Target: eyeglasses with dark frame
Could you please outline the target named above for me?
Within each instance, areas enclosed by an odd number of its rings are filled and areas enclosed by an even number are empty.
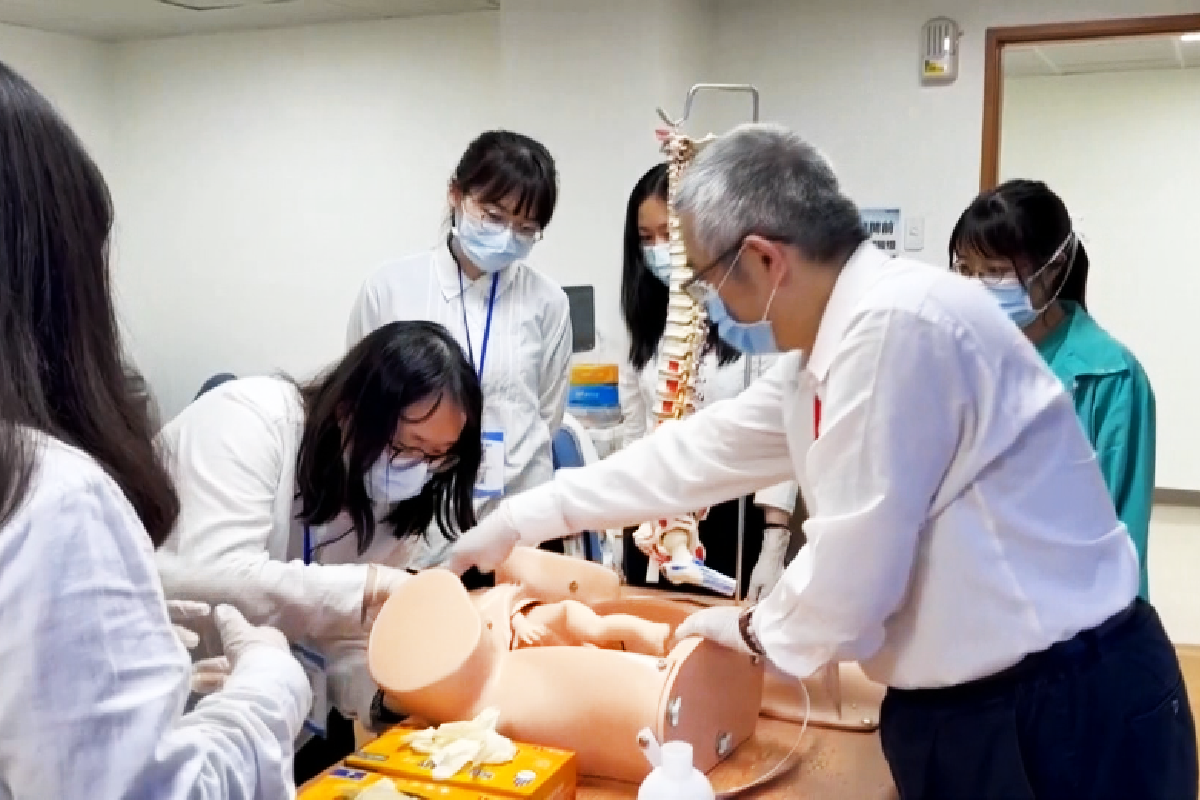
[[[396,469],[406,469],[414,467],[424,462],[431,473],[442,473],[452,470],[459,462],[459,457],[452,453],[445,453],[438,455],[429,454],[419,448],[388,444],[391,451],[389,462]]]
[[[739,237],[735,244],[703,268],[697,269],[692,266],[693,276],[684,283],[681,288],[697,303],[703,303],[708,296],[717,292],[718,288],[706,277],[725,262],[729,261],[731,266],[745,245],[746,238],[753,235],[780,244],[793,244],[792,240],[786,237],[752,231]]]

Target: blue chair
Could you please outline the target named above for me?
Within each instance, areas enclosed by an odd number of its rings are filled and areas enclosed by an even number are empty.
[[[587,431],[578,420],[569,414],[564,414],[561,426],[555,433],[552,439],[552,459],[554,469],[581,467],[599,460],[598,454]],[[591,530],[577,535],[566,542],[566,553],[598,563],[604,563],[603,534]]]
[[[224,383],[237,379],[237,376],[231,373],[218,373],[207,380],[201,387],[194,399],[199,399],[199,397]]]

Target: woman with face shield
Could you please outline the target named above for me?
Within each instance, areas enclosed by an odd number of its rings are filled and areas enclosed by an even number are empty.
[[[302,386],[281,378],[259,377],[230,381],[204,394],[162,429],[158,440],[177,487],[181,505],[180,515],[157,560],[168,597],[235,605],[253,622],[274,624],[292,642],[312,681],[315,700],[296,759],[297,779],[309,778],[352,750],[353,739],[336,746],[326,737],[349,728],[346,717],[372,727],[388,718],[366,669],[366,636],[382,604],[409,575],[405,568],[422,556],[427,529],[436,528],[447,540],[475,523],[471,489],[481,461],[481,391],[474,371],[451,334],[436,323],[413,321],[386,324],[365,338],[323,376]],[[195,656],[211,656],[203,642]]]
[[[979,280],[1028,337],[1073,397],[1077,414],[1093,446],[1120,519],[1124,522],[1137,549],[1140,568],[1140,596],[1148,598],[1147,558],[1148,530],[1154,484],[1155,450],[1155,399],[1148,377],[1132,353],[1096,323],[1087,311],[1085,294],[1090,261],[1063,201],[1042,182],[1013,180],[978,196],[961,216],[950,237],[949,256],[956,271]]]
[[[382,266],[363,285],[348,326],[349,346],[380,326],[394,320],[427,319],[446,326],[467,355],[481,382],[486,401],[483,425],[484,465],[474,489],[477,512],[485,515],[505,494],[514,494],[552,479],[551,437],[561,422],[567,397],[572,340],[568,300],[560,285],[525,262],[552,218],[557,198],[557,174],[553,159],[544,146],[529,137],[506,131],[489,131],[472,141],[462,156],[449,182],[450,227],[445,239],[434,248]]]

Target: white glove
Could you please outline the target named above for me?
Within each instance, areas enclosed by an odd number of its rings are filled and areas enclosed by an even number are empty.
[[[691,614],[677,629],[675,636],[676,642],[691,636],[699,636],[729,648],[750,655],[754,654],[742,637],[739,627],[739,618],[743,609],[736,606],[717,606],[704,609]]]
[[[412,576],[406,571],[377,564],[369,565],[364,591],[363,604],[363,623],[368,626],[373,624],[384,604],[395,590]]]
[[[780,526],[769,526],[764,531],[763,545],[751,575],[747,599],[752,603],[760,602],[772,591],[780,579],[784,570],[787,547],[790,539],[790,530]]]
[[[207,603],[184,600],[167,601],[168,612],[174,631],[186,649],[193,650],[198,646],[201,637],[185,625],[193,625],[202,620],[208,621],[213,612]],[[212,693],[221,689],[230,672],[230,665],[228,659],[223,657],[204,659],[194,663],[192,667],[191,686],[192,692],[203,695]]]
[[[198,646],[200,639],[199,635],[191,627],[198,621],[207,619],[211,614],[211,608],[208,603],[186,600],[167,600],[168,615],[176,636],[187,650],[193,650]]]
[[[440,566],[460,575],[475,566],[480,572],[491,573],[508,558],[519,542],[520,535],[508,512],[507,505],[503,503],[475,527],[458,538],[450,549],[448,557]]]
[[[214,616],[231,673],[236,670],[239,660],[246,654],[256,648],[264,647],[276,649],[291,654],[287,638],[279,630],[266,626],[255,626],[250,624],[237,609],[227,605],[221,605],[215,609]]]
[[[224,688],[225,682],[230,675],[232,670],[228,658],[223,656],[200,660],[192,665],[191,689],[194,694],[205,695],[219,691]]]

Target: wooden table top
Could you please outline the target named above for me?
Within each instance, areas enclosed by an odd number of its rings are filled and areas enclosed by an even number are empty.
[[[768,785],[742,795],[749,800],[899,800],[882,753],[878,734],[809,728],[799,748],[799,763],[788,772]],[[718,792],[746,784],[791,748],[799,728],[795,724],[761,718],[755,738],[738,749],[731,757],[708,776]],[[629,800],[636,798],[637,786],[584,778],[580,781],[576,800]]]
[[[750,800],[899,800],[882,752],[878,734],[829,730],[809,727],[798,749],[799,763],[788,772],[766,786],[741,796]],[[793,723],[760,718],[755,738],[743,745],[708,776],[718,792],[748,783],[779,760],[793,746],[800,727]],[[637,787],[631,784],[582,778],[578,787],[577,800],[631,800],[637,796]]]

